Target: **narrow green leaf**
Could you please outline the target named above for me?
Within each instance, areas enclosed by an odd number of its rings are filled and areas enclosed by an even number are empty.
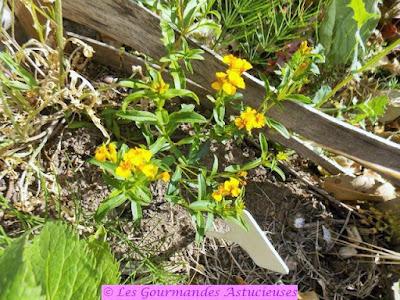
[[[163,98],[167,99],[171,99],[177,97],[188,97],[193,99],[198,104],[200,104],[198,96],[194,93],[188,90],[184,89],[169,89],[163,94]]]
[[[132,110],[134,109],[123,112],[121,112],[117,113],[117,116],[122,118],[125,119],[137,122],[145,122],[155,124],[157,123],[157,119],[156,115],[152,113],[147,111],[143,111],[135,110]]]
[[[98,223],[99,222],[103,219],[110,210],[115,208],[121,205],[127,200],[127,196],[123,193],[120,191],[115,191],[110,194],[108,198],[103,201],[98,208],[95,214],[95,219]]]
[[[206,181],[203,174],[201,173],[199,174],[198,175],[198,198],[199,202],[200,200],[205,199],[206,193]]]

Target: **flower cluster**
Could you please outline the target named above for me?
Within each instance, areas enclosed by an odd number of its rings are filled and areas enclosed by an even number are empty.
[[[236,198],[237,197],[241,194],[240,182],[241,181],[235,178],[230,178],[230,179],[226,181],[219,186],[217,190],[212,193],[212,197],[213,197],[215,201],[221,201],[224,197],[229,196]]]
[[[245,88],[245,84],[244,80],[241,76],[243,73],[252,68],[252,66],[249,62],[244,59],[238,58],[232,55],[228,55],[223,57],[223,62],[227,64],[230,68],[225,72],[216,72],[216,80],[212,84],[212,88],[218,91],[222,90],[225,94],[230,95],[235,95],[238,88],[243,89]]]
[[[129,149],[126,153],[123,154],[122,159],[117,165],[115,171],[115,175],[125,179],[130,177],[134,174],[142,173],[150,180],[160,179],[167,183],[170,179],[170,174],[167,172],[162,172],[158,174],[159,170],[158,166],[151,162],[152,154],[149,150],[137,147]],[[101,162],[103,162],[107,160],[117,164],[118,160],[118,157],[115,144],[113,143],[107,145],[103,145],[97,148],[95,154],[95,159]]]
[[[234,122],[236,126],[239,130],[244,128],[250,133],[252,129],[258,129],[264,127],[266,122],[265,117],[263,114],[259,113],[254,109],[250,107],[247,107],[241,114],[239,117],[235,118]]]
[[[160,75],[159,78],[155,81],[153,82],[151,87],[153,91],[161,95],[162,94],[164,94],[169,88],[169,84],[166,84],[162,77]]]
[[[101,162],[108,161],[115,163],[117,162],[117,154],[116,147],[115,143],[111,143],[107,145],[105,144],[104,144],[97,148],[95,152],[95,159]]]
[[[312,48],[308,46],[308,45],[307,41],[302,41],[299,47],[299,50],[302,55],[306,55],[311,53]]]

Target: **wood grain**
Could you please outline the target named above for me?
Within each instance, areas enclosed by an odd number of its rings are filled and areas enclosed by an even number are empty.
[[[326,148],[354,157],[359,160],[382,166],[391,175],[400,176],[400,145],[376,136],[328,116],[311,107],[291,102],[284,102],[281,108],[276,107],[271,110],[270,116],[278,120],[288,128],[308,139],[313,141]],[[83,24],[107,35],[129,46],[154,58],[161,58],[165,53],[161,38],[159,19],[156,15],[132,1],[126,0],[63,0],[64,16],[76,22]],[[210,88],[210,83],[214,80],[214,72],[226,69],[219,56],[201,46],[205,52],[203,61],[193,62],[195,73],[189,78],[206,89]],[[247,87],[243,92],[246,102],[252,106],[256,106],[264,98],[264,88],[261,81],[247,74],[245,74]]]

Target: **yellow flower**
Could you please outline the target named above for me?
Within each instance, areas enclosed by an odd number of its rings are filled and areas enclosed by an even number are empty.
[[[278,152],[278,154],[276,156],[277,160],[282,161],[287,161],[288,159],[288,154],[284,152]]]
[[[104,144],[97,148],[95,152],[95,159],[102,162],[108,160],[115,163],[117,162],[117,152],[115,143],[109,143],[111,144],[107,145]]]
[[[164,94],[169,88],[169,84],[166,84],[162,77],[160,75],[157,82],[153,82],[152,87],[153,90],[159,94]]]
[[[264,127],[265,123],[265,117],[263,114],[259,113],[254,109],[250,107],[247,107],[241,114],[239,117],[235,118],[234,122],[236,127],[239,129],[243,129],[244,127],[249,133],[252,129],[256,128],[260,128]]]
[[[234,197],[238,197],[240,194],[241,190],[239,187],[240,182],[238,179],[234,178],[230,178],[230,180],[224,182],[223,186],[225,193]]]
[[[229,66],[230,70],[234,71],[240,74],[240,75],[246,71],[250,70],[252,67],[252,66],[247,60],[238,58],[231,54],[223,57],[223,62],[227,64]]]
[[[228,70],[227,73],[229,83],[230,83],[236,87],[242,89],[246,88],[245,87],[245,83],[244,80],[240,75],[238,72],[232,70]]]
[[[222,200],[223,196],[224,196],[221,190],[219,188],[218,190],[213,192],[212,195],[213,199],[218,202]]]
[[[231,96],[236,94],[237,88],[244,89],[245,87],[245,83],[243,79],[238,72],[232,70],[228,70],[226,73],[222,72],[217,72],[216,75],[216,79],[217,80],[212,83],[212,88],[218,91],[223,90],[224,93]]]
[[[302,55],[305,55],[310,53],[312,49],[309,47],[307,41],[302,41],[299,47],[299,50]]]
[[[106,145],[104,144],[100,146],[95,150],[95,159],[101,162],[103,162],[107,159],[108,155],[108,150]]]
[[[155,179],[156,176],[158,172],[158,167],[155,165],[151,164],[148,164],[141,166],[140,169],[144,175],[148,178],[152,180]]]
[[[165,172],[167,171],[163,172],[157,177],[160,179],[165,182],[169,182],[170,180],[170,176],[169,172]]]
[[[132,174],[132,170],[133,166],[129,160],[124,160],[122,161],[121,161],[115,172],[117,176],[124,178],[127,178],[131,176]]]
[[[129,149],[127,153],[124,154],[124,160],[129,160],[135,168],[139,168],[151,161],[152,155],[151,151],[150,151],[146,149],[136,147],[136,148]]]
[[[265,126],[265,116],[263,114],[259,113],[257,113],[255,117],[255,126],[253,127],[257,128],[261,128]]]
[[[108,159],[114,163],[118,162],[117,161],[117,152],[115,143],[110,143],[108,146]]]
[[[212,193],[212,196],[214,200],[218,202],[220,201],[226,196],[238,197],[240,195],[241,191],[240,187],[240,182],[238,179],[234,178],[230,178],[230,179],[219,185],[218,189]]]
[[[230,95],[234,95],[236,92],[236,88],[233,84],[228,81],[228,74],[223,72],[217,72],[216,75],[216,81],[214,81],[211,85],[212,88],[218,91],[223,90],[226,94]]]

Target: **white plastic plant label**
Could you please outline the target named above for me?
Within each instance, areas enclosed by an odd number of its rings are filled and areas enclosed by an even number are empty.
[[[217,231],[207,231],[206,235],[210,237],[220,238],[237,243],[242,249],[246,251],[256,264],[261,267],[284,274],[289,274],[289,269],[259,226],[251,214],[245,209],[243,218],[248,227],[248,231],[247,231],[234,222],[224,221],[229,227],[231,229],[227,232],[222,233]]]
[[[8,30],[10,28],[11,24],[11,13],[8,7],[7,6],[6,1],[2,0],[0,0],[0,15],[1,27],[2,27],[6,30]]]

